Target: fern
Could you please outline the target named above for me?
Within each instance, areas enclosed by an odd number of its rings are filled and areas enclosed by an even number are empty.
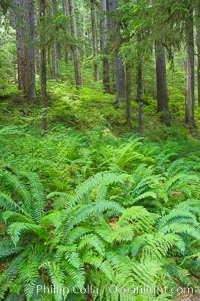
[[[98,253],[102,256],[103,256],[105,252],[105,248],[104,243],[100,240],[98,236],[93,234],[87,234],[83,236],[82,237],[79,243],[78,248],[80,250],[84,249],[87,246],[93,247],[97,253]]]
[[[23,183],[20,181],[18,177],[10,173],[6,172],[4,175],[3,179],[5,179],[6,183],[8,183],[13,190],[14,188],[14,190],[21,199],[22,203],[22,207],[26,212],[30,212],[31,210],[31,198],[30,194]]]
[[[39,222],[42,217],[44,216],[44,212],[46,204],[46,201],[43,187],[41,182],[39,178],[36,174],[32,173],[26,173],[28,172],[21,174],[28,178],[29,184],[31,188],[31,193],[34,200],[34,202],[32,202],[33,206],[33,220],[37,222]]]
[[[13,242],[15,246],[16,246],[20,238],[20,236],[22,232],[27,231],[35,232],[37,233],[41,231],[41,226],[28,223],[17,222],[13,222],[9,227],[8,230],[8,234],[10,235]]]
[[[101,185],[105,185],[104,186],[114,183],[118,183],[123,184],[123,179],[122,181],[121,177],[114,175],[116,174],[108,173],[97,173],[96,175],[91,177],[79,187],[76,189],[75,193],[74,202],[79,202],[81,199],[95,188]]]
[[[5,239],[0,242],[0,258],[4,258],[11,255],[18,253],[22,250],[22,247],[15,247],[11,241],[7,239]]]

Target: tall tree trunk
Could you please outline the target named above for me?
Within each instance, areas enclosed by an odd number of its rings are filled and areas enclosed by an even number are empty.
[[[194,126],[194,42],[193,21],[193,11],[191,7],[187,21],[186,28],[186,58],[187,62],[186,73],[186,94],[185,115],[185,121],[187,125],[191,128],[195,127]]]
[[[163,113],[163,117],[161,118],[165,123],[168,127],[170,124],[170,115],[168,101],[167,77],[166,74],[166,64],[165,49],[163,43],[159,41],[155,43],[156,61],[156,72],[157,92],[157,111]]]
[[[59,42],[57,41],[56,40],[56,36],[54,42],[53,40],[52,51],[52,78],[57,79],[58,75],[58,68],[59,62],[62,58],[61,51],[61,46]],[[57,0],[52,0],[52,16],[55,17],[58,15],[58,5]]]
[[[52,77],[53,79],[57,79],[58,75],[58,61],[57,56],[56,45],[57,44],[53,43],[52,48],[52,54],[51,52],[52,56],[51,54],[52,58]]]
[[[199,24],[200,20],[200,4],[199,2],[197,9],[197,18],[196,35],[197,52],[197,76],[198,92],[198,106],[200,106],[200,22]]]
[[[107,5],[106,0],[101,0],[100,3],[101,11],[101,15],[100,34],[100,42],[101,50],[103,57],[102,62],[103,76],[103,80],[104,90],[106,93],[110,93],[110,84],[109,67],[107,43],[108,35],[107,13]]]
[[[68,17],[69,15],[69,10],[68,1],[66,0],[62,0],[63,7],[63,11],[64,15]],[[69,54],[70,50],[66,42],[65,49],[65,60],[67,64],[69,61]],[[70,29],[68,25],[66,27],[66,31],[69,35],[70,32]]]
[[[143,83],[142,66],[142,58],[139,52],[138,54],[138,58],[137,75],[137,93],[138,111],[138,129],[141,136],[145,135],[144,134],[144,111],[143,94]],[[142,39],[139,39],[139,43],[140,41]]]
[[[84,1],[82,1],[82,22],[83,26],[82,30],[83,40],[83,59],[86,60],[87,58],[87,51],[86,46],[87,36],[86,25],[87,19],[84,5]]]
[[[30,102],[34,103],[36,99],[36,95],[35,72],[35,49],[34,42],[35,38],[34,27],[34,0],[18,0],[17,5],[20,9],[18,13],[15,15],[16,19],[16,36],[17,52],[18,74],[18,88],[23,91],[26,97]]]
[[[99,74],[98,57],[98,31],[97,16],[95,0],[91,0],[91,13],[92,31],[92,37],[93,47],[94,65],[94,80],[97,81],[99,80]]]
[[[118,105],[120,102],[125,100],[125,76],[124,67],[121,55],[117,53],[117,50],[115,53],[115,66],[116,80],[116,84],[117,100]]]
[[[119,47],[121,46],[121,42],[120,27],[119,22],[117,19],[117,12],[118,0],[107,0],[108,10],[109,15],[108,20],[108,25],[109,39],[111,46],[112,49],[114,49],[113,53],[114,57],[115,80],[116,90],[117,94],[116,101],[119,105],[120,102],[125,100],[125,75],[123,62],[122,57],[119,53]]]
[[[44,18],[46,13],[45,4],[45,0],[41,0],[39,1],[40,21],[40,40],[42,44],[41,47],[40,55],[41,77],[41,100],[42,114],[43,114],[41,122],[41,128],[43,133],[47,131],[47,98],[46,79],[46,47],[45,43],[46,39],[45,33],[43,29],[45,26]]]
[[[27,71],[26,64],[27,66],[26,57],[26,50],[25,35],[26,37],[25,30],[25,19],[24,10],[23,13],[21,11],[20,13],[15,15],[16,19],[16,35],[17,55],[18,75],[18,89],[23,91],[25,95],[27,92],[27,80],[26,75]],[[16,5],[20,8],[25,9],[25,1],[23,0],[18,0]]]
[[[35,62],[36,64],[35,57],[35,44],[34,46],[35,38],[35,34],[34,13],[35,9],[34,4],[34,0],[27,0],[27,13],[26,15],[28,27],[27,48],[26,47],[27,55],[27,97],[30,102],[35,103],[36,99],[36,90],[35,71]]]
[[[71,33],[74,40],[73,44],[74,43],[71,48],[73,57],[74,65],[75,81],[77,89],[81,88],[82,83],[81,76],[81,72],[80,59],[78,46],[77,41],[77,36],[78,38],[77,31],[77,26],[75,14],[75,5],[74,0],[69,0],[69,11],[71,18]]]
[[[132,69],[131,62],[128,60],[125,65],[125,76],[126,82],[125,80],[126,96],[125,94],[126,102],[126,122],[131,128],[132,126],[132,114],[131,97],[131,71]]]

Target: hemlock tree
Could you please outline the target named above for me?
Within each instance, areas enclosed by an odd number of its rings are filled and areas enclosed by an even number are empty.
[[[67,17],[69,17],[69,10],[68,1],[66,0],[62,0],[63,10],[63,14]],[[67,64],[69,61],[70,52],[70,48],[68,44],[66,42],[65,45],[65,59]],[[70,33],[70,26],[68,25],[66,25],[65,28],[67,35],[71,34]]]
[[[94,66],[94,80],[97,81],[99,80],[99,73],[98,56],[98,29],[97,12],[97,8],[96,10],[97,3],[94,1],[96,0],[90,0],[91,4],[91,17],[92,35],[92,42],[93,48]]]
[[[35,69],[35,44],[34,46],[35,38],[34,11],[34,0],[18,0],[16,4],[20,9],[13,11],[15,15],[16,33],[17,54],[18,74],[18,88],[23,91],[28,101],[35,103],[36,97]]]
[[[41,101],[42,113],[41,128],[43,133],[47,131],[47,98],[46,77],[46,35],[44,30],[45,26],[45,17],[46,13],[45,0],[40,0],[39,3],[40,26],[40,40],[41,44],[40,55],[40,65],[41,69],[40,73],[41,81]]]
[[[162,42],[163,41],[156,41],[155,45],[156,63],[156,73],[157,93],[157,111],[163,113],[163,117],[162,118],[166,125],[169,126],[170,124],[170,116],[168,102],[169,99],[168,96],[167,82],[166,67],[165,48]]]
[[[185,25],[186,27],[186,59],[187,63],[186,72],[186,95],[185,114],[185,121],[188,126],[192,128],[194,127],[194,40],[193,19],[193,9],[191,5],[189,6],[187,18]]]
[[[101,18],[100,25],[100,46],[102,54],[102,66],[104,91],[107,93],[110,93],[110,80],[109,69],[108,50],[108,28],[107,9],[107,1],[105,0],[101,0],[100,3]]]
[[[125,100],[125,75],[123,61],[122,56],[119,51],[122,42],[121,38],[120,29],[120,20],[119,15],[117,12],[118,5],[118,1],[116,0],[108,0],[107,3],[107,12],[108,24],[109,46],[109,52],[113,53],[114,70],[116,90],[116,101],[118,105],[120,102]]]
[[[71,19],[71,34],[73,38],[73,42],[71,46],[72,53],[74,65],[74,70],[76,87],[79,89],[82,85],[81,72],[80,58],[78,44],[77,40],[78,36],[77,29],[77,25],[75,11],[75,4],[74,0],[69,0],[69,11]]]
[[[138,130],[141,136],[145,135],[144,134],[144,110],[143,91],[143,73],[142,56],[142,52],[141,45],[142,37],[140,33],[138,36],[138,48],[137,67],[137,93],[138,111]]]
[[[198,93],[198,104],[200,107],[200,3],[199,3],[196,9],[196,37],[197,53],[197,77]]]

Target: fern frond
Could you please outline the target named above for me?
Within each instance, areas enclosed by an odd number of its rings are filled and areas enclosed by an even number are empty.
[[[5,223],[9,221],[10,222],[21,222],[28,223],[32,224],[33,223],[32,219],[29,218],[20,213],[18,213],[11,211],[4,211],[2,215],[3,219],[5,222]]]
[[[26,188],[19,179],[18,177],[12,174],[6,172],[5,174],[4,172],[4,177],[6,181],[10,186],[16,193],[19,197],[21,197],[22,204],[22,208],[27,212],[30,213],[31,209],[31,198],[30,194]]]
[[[14,210],[16,210],[21,213],[25,215],[26,216],[30,217],[30,216],[27,211],[22,208],[18,203],[9,196],[1,192],[0,195],[0,207],[1,207],[6,210],[16,211]]]
[[[56,228],[54,229],[58,229],[61,225],[62,223],[62,219],[61,212],[57,211],[55,211],[41,218],[40,223],[40,224],[45,226],[46,227],[52,226]]]
[[[168,252],[172,247],[176,245],[176,243],[180,241],[180,237],[178,235],[169,233],[168,234],[158,233],[154,234],[156,235],[148,234],[145,236],[145,240],[146,244],[145,245],[142,249],[142,252],[141,261],[144,262],[159,260],[161,260],[166,257]]]
[[[200,228],[198,227],[196,227],[187,223],[183,224],[180,224],[175,222],[163,227],[159,230],[159,232],[166,233],[172,233],[181,234],[185,234],[191,237],[199,240],[200,238]]]
[[[74,228],[68,235],[67,237],[67,241],[69,245],[74,243],[78,240],[84,235],[92,231],[91,230],[89,227],[87,228],[79,226],[78,228]]]
[[[118,183],[123,184],[123,180],[118,176],[114,174],[110,173],[97,173],[82,184],[76,189],[74,198],[74,202],[79,202],[81,199],[95,188],[102,185],[109,185],[114,183]]]
[[[103,256],[105,252],[105,248],[104,244],[97,235],[93,234],[87,234],[82,237],[81,238],[80,243],[79,241],[78,249],[81,250],[89,247],[93,247],[96,251],[98,253]]]
[[[25,253],[27,252],[21,252],[20,254],[11,261],[8,263],[6,273],[6,278],[7,276],[8,280],[12,280],[17,277],[17,276],[19,269],[20,265],[23,261],[27,254]]]
[[[116,224],[122,227],[125,225],[131,224],[134,225],[135,232],[148,232],[152,227],[158,217],[156,214],[150,213],[144,208],[139,206],[132,206],[134,207],[127,208],[123,213],[119,220]]]
[[[37,174],[29,172],[25,172],[21,174],[23,175],[28,179],[31,189],[31,193],[33,198],[35,202],[33,202],[33,217],[34,221],[39,222],[40,220],[44,215],[44,214],[46,203],[43,185],[42,184]]]
[[[67,222],[65,226],[65,230],[70,230],[75,226],[93,216],[97,216],[102,214],[105,211],[111,211],[116,214],[121,214],[124,210],[124,208],[122,206],[115,202],[109,201],[105,201],[101,202],[97,202],[86,205],[77,210],[74,214]]]
[[[32,253],[31,256],[29,258],[28,262],[22,262],[20,266],[19,272],[19,276],[21,280],[24,284],[24,290],[28,300],[31,300],[36,286],[39,275],[38,266],[37,254],[33,254],[35,255],[34,257]]]
[[[42,227],[38,225],[28,223],[14,222],[8,227],[8,234],[10,235],[13,242],[15,246],[16,246],[20,238],[21,233],[25,231],[36,232],[36,233],[41,231],[42,229]]]
[[[7,239],[3,239],[5,240],[0,241],[0,258],[3,258],[19,252],[24,248],[20,247],[15,247],[11,241]]]
[[[49,277],[53,286],[56,287],[58,287],[64,291],[64,281],[65,275],[63,271],[61,270],[60,265],[56,264],[55,262],[49,261],[48,262],[44,262],[39,268],[43,268],[46,270]],[[62,301],[63,297],[62,294],[54,294],[56,301]]]

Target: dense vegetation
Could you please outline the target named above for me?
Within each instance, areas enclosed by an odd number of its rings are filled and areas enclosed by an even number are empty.
[[[194,57],[193,49],[195,45],[199,56],[199,1],[153,1],[124,1],[120,4],[114,1],[82,1],[65,0],[61,1],[3,0],[1,4],[0,72],[0,300],[35,301],[147,301],[182,300],[196,298],[200,295],[200,168],[199,113],[198,103],[194,101],[200,91],[199,65],[192,71],[192,56],[197,64],[200,56]],[[191,30],[191,23],[198,37],[194,43],[194,34]],[[194,71],[198,72],[195,85],[193,79]],[[101,47],[97,44],[101,38]]]

